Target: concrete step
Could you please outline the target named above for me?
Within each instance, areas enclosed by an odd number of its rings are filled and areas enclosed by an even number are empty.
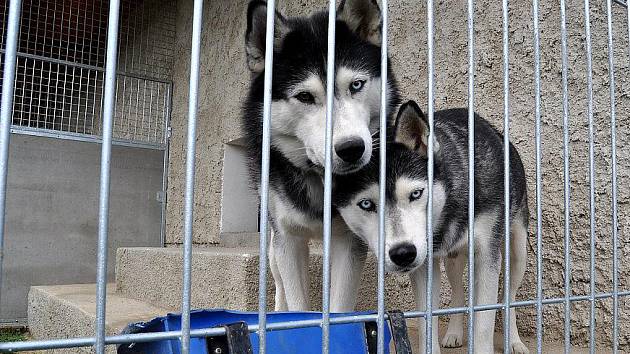
[[[258,310],[258,250],[254,248],[244,248],[208,247],[194,249],[192,263],[192,308],[224,308],[249,311]],[[116,264],[116,285],[119,292],[124,296],[141,300],[177,312],[181,307],[182,269],[182,250],[178,248],[134,248],[118,248]],[[386,279],[387,306],[391,309],[412,310],[415,305],[407,276],[388,275]],[[376,309],[376,265],[373,257],[368,257],[362,280],[357,310]],[[311,252],[310,267],[311,280],[310,295],[313,310],[321,309],[321,252]],[[273,309],[274,289],[270,270],[268,273],[268,308]]]
[[[96,286],[92,284],[77,284],[75,285],[43,286],[33,286],[30,290],[28,300],[28,326],[34,340],[93,336],[95,331],[96,293]],[[163,316],[169,311],[134,299],[127,298],[116,292],[115,284],[109,284],[107,290],[106,319],[106,331],[108,335],[119,334],[128,323],[149,320],[155,317]],[[49,353],[94,353],[93,348],[75,348],[45,351]],[[107,346],[107,353],[116,353],[115,346]]]

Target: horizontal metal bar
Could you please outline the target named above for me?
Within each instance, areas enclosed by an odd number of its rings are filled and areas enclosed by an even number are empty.
[[[92,346],[94,342],[94,337],[83,337],[81,338],[59,339],[22,342],[14,342],[0,343],[0,352],[14,352],[30,350],[53,349]],[[137,343],[176,339],[181,336],[181,331],[170,331],[166,332],[160,332],[109,336],[105,338],[105,344],[111,344]],[[299,328],[318,327],[323,323],[321,319],[268,323],[266,331],[275,331]],[[338,316],[330,318],[331,325],[375,321],[378,316],[374,314]],[[190,336],[194,338],[213,336],[225,334],[225,328],[212,328],[191,330]],[[468,307],[436,309],[431,312],[435,316],[449,315],[468,312]],[[474,311],[485,311],[505,308],[505,304],[474,305]],[[536,306],[537,300],[510,302],[510,307],[516,308],[521,307]],[[565,301],[565,297],[543,299],[542,303],[548,305],[561,304]],[[424,311],[404,312],[404,318],[416,318],[426,316]],[[571,296],[569,301],[591,301],[591,295]],[[594,296],[594,300],[601,300],[613,297],[614,293],[599,293]],[[620,298],[630,296],[630,290],[617,293]],[[258,332],[258,324],[248,326],[249,332]],[[386,320],[389,317],[385,313]]]
[[[10,131],[11,133],[16,134],[60,139],[96,143],[102,143],[102,138],[94,135],[54,130],[39,128],[35,128],[13,125],[12,124]],[[129,141],[131,140],[117,139],[112,139],[112,145],[121,146],[165,151],[165,144],[157,144]]]
[[[15,55],[20,58],[24,58],[43,61],[67,66],[75,68],[80,68],[89,70],[93,70],[99,72],[105,72],[105,68],[101,67],[59,59],[38,55],[26,53],[19,52]],[[157,82],[167,84],[169,84],[173,81],[165,80],[160,78],[149,76],[135,74],[124,71],[117,71],[117,75],[119,75],[142,80]],[[5,49],[0,49],[0,53],[4,54]]]
[[[624,2],[620,0],[613,0],[613,2],[624,7],[627,7],[627,2]]]

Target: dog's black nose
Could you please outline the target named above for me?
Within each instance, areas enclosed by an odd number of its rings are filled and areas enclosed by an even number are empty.
[[[351,139],[335,144],[334,148],[337,155],[344,161],[350,163],[354,163],[358,161],[363,155],[365,150],[365,145],[362,138],[352,138]]]
[[[389,252],[390,259],[397,265],[401,267],[405,267],[410,265],[415,259],[417,254],[416,247],[409,243],[403,243],[390,249]]]

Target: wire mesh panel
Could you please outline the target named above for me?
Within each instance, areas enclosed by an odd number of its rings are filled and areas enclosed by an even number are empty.
[[[22,10],[16,71],[15,97],[12,121],[14,131],[34,133],[50,130],[51,131],[100,137],[106,40],[107,10],[108,2],[103,0],[83,1],[66,0],[62,1],[28,0],[23,5]],[[118,64],[119,79],[116,88],[116,108],[113,133],[115,139],[129,142],[163,146],[170,96],[170,82],[173,63],[173,48],[175,32],[174,3],[156,0],[136,1],[127,0],[121,4]],[[2,49],[5,45],[5,19],[8,7],[6,2],[0,5],[3,16]]]

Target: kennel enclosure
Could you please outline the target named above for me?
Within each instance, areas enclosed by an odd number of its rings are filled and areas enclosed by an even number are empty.
[[[523,154],[528,174],[532,218],[530,264],[520,299],[510,305],[519,308],[519,325],[524,332],[537,337],[540,352],[544,330],[560,328],[560,337],[544,332],[545,337],[592,344],[593,350],[604,343],[627,344],[627,325],[618,319],[627,317],[627,273],[619,264],[627,237],[623,231],[627,221],[624,210],[628,188],[612,178],[628,176],[615,164],[627,164],[627,153],[617,141],[627,140],[627,132],[610,130],[628,122],[625,114],[628,56],[626,7],[610,2],[563,3],[549,2],[491,4],[483,1],[454,4],[391,2],[386,24],[390,37],[384,36],[405,97],[424,97],[431,118],[433,107],[470,106],[493,119],[494,125],[510,127],[509,136]],[[236,93],[246,82],[245,66],[232,64],[242,62],[242,20],[223,26],[220,14],[243,19],[244,4],[220,5],[215,3],[196,1],[194,9],[188,3],[178,7],[178,28],[184,29],[175,40],[186,52],[193,47],[191,66],[185,59],[173,64],[175,87],[173,91],[173,142],[171,150],[169,196],[165,242],[171,244],[185,243],[184,284],[190,284],[192,243],[221,242],[217,205],[206,206],[220,188],[221,168],[213,166],[221,157],[222,145],[239,136],[233,122],[239,101],[218,104],[211,92],[220,92],[220,81],[234,83]],[[114,336],[105,341],[103,325],[105,317],[98,315],[99,329],[94,337],[18,344],[0,344],[0,348],[43,348],[47,346],[91,345],[138,340],[143,337]],[[66,117],[50,108],[40,108],[45,114],[62,117],[56,128],[74,131],[83,126],[88,109],[67,109]],[[450,309],[435,304],[426,311],[439,316],[455,312],[467,313],[492,308],[503,310],[508,306],[504,297],[499,304]],[[101,132],[109,119],[112,126],[112,139],[120,137],[115,134],[119,100],[108,114],[94,106],[95,130]],[[326,7],[324,3],[290,4],[281,4],[289,15]],[[196,199],[193,195],[194,143],[198,137],[198,164],[212,163],[211,172],[197,168]],[[54,128],[56,124],[28,110],[18,118],[25,124],[42,121]],[[123,90],[136,97],[137,81],[123,79]],[[185,331],[157,334],[153,338],[188,338]],[[79,82],[96,81],[95,74],[68,75]],[[191,116],[191,124],[199,107],[197,132],[193,123],[186,138],[186,117]],[[85,107],[87,99],[77,96],[65,107]],[[204,119],[213,111],[231,118],[221,121]],[[448,25],[469,19],[467,31]],[[189,304],[192,288],[184,285],[184,304]],[[110,87],[110,99],[120,92],[120,75],[116,86]],[[24,101],[15,85],[13,106]],[[379,317],[383,319],[384,292],[380,292]],[[211,124],[220,122],[219,134],[209,133]],[[180,210],[187,205],[186,222],[182,224]],[[183,174],[185,153],[188,157],[187,179]],[[411,311],[408,316],[426,316],[425,311]],[[192,331],[193,336],[207,335],[213,331]],[[211,67],[214,62],[216,73],[198,69]],[[125,8],[121,7],[120,24],[124,23]],[[267,299],[260,298],[263,316]],[[174,196],[186,189],[188,198]],[[211,41],[229,32],[224,41]],[[4,27],[11,25],[9,10]],[[190,44],[191,17],[194,39]],[[104,257],[102,234],[100,258]],[[260,279],[267,279],[263,266]],[[211,28],[221,28],[226,32],[218,33]],[[259,253],[264,263],[265,248]],[[219,64],[227,57],[231,64]],[[210,176],[208,184],[198,182]],[[2,56],[10,54],[8,45]],[[119,68],[123,51],[119,49]],[[19,83],[19,64],[15,82]],[[264,217],[260,226],[264,236]],[[188,77],[193,78],[188,92]],[[122,44],[122,26],[118,36]],[[198,229],[211,230],[204,235]]]

